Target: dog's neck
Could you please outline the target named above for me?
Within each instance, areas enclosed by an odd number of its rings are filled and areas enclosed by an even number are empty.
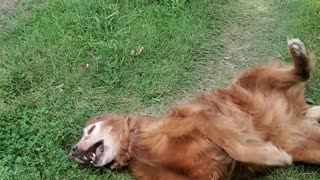
[[[136,138],[139,131],[150,123],[152,119],[151,117],[144,116],[140,116],[138,117],[128,117],[126,124],[127,127],[124,133],[127,135],[122,138],[125,138],[121,144],[122,147],[118,156],[115,163],[111,166],[111,169],[120,169],[129,165],[130,161],[132,157],[132,152],[134,151],[132,148]]]
[[[129,159],[130,160],[132,152],[132,146],[136,137],[136,135],[141,127],[140,123],[142,122],[136,122],[133,127],[129,129],[128,142],[129,142],[128,146],[127,151],[126,153]]]

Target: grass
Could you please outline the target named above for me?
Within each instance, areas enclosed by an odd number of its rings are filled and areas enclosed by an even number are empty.
[[[48,1],[34,0],[24,0],[11,15],[5,29],[0,31],[0,178],[2,179],[131,179],[126,172],[111,172],[104,168],[85,167],[69,161],[66,156],[71,147],[76,141],[87,118],[102,111],[129,113],[137,113],[152,105],[156,111],[160,104],[171,103],[183,97],[184,92],[192,92],[196,83],[199,64],[206,64],[209,55],[219,57],[223,46],[220,42],[219,35],[228,30],[227,25],[241,19],[234,20],[228,7],[239,0],[203,0],[199,1],[183,0],[54,0]],[[284,40],[289,35],[301,38],[319,58],[320,48],[320,3],[316,0],[302,1],[294,0],[282,1],[270,0],[279,21],[279,30],[271,39],[283,57],[287,57]],[[278,169],[270,173],[265,179],[319,179],[319,167],[298,164],[288,168]],[[318,88],[320,73],[319,62],[308,87],[308,99],[311,103],[320,104],[320,92]],[[130,51],[144,46],[144,52],[136,57],[130,56]],[[261,47],[269,51],[272,47]],[[213,72],[201,72],[209,74]]]
[[[208,0],[199,2],[183,0],[165,0],[161,1],[153,0],[53,0],[49,1],[31,0],[20,4],[12,15],[6,29],[1,32],[0,39],[0,77],[0,133],[0,169],[1,179],[109,179],[128,179],[129,175],[125,173],[111,173],[105,168],[98,169],[80,166],[73,162],[68,161],[66,155],[81,133],[81,129],[89,117],[102,111],[108,111],[125,113],[130,112],[136,113],[151,105],[162,103],[172,97],[177,97],[181,91],[187,90],[194,81],[190,75],[195,69],[195,64],[201,55],[200,51],[201,45],[209,36],[214,37],[218,35],[227,15],[223,10],[228,2],[224,0],[218,0],[213,3]],[[145,51],[141,55],[134,57],[130,55],[130,50],[143,47]],[[213,47],[207,51],[213,54],[219,47]]]

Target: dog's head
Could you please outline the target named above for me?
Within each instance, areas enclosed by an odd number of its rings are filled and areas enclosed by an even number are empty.
[[[90,119],[86,126],[83,130],[83,134],[81,138],[77,144],[73,147],[69,155],[70,158],[75,160],[80,163],[91,164],[96,167],[103,166],[115,160],[119,153],[121,145],[122,140],[126,138],[127,132],[127,126],[126,121],[130,118],[124,115],[119,115],[110,114],[106,115],[100,116]]]

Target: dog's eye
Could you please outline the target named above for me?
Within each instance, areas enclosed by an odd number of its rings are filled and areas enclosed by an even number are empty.
[[[95,125],[94,125],[91,127],[90,128],[87,133],[90,134],[91,134],[94,129],[95,129]]]

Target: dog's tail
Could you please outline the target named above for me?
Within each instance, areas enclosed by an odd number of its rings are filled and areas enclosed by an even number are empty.
[[[299,39],[288,39],[288,49],[291,56],[294,62],[294,74],[300,79],[298,80],[304,81],[308,80],[310,76],[310,72],[311,72],[314,66],[314,64],[312,56],[310,55],[309,54],[305,46],[301,40]]]

